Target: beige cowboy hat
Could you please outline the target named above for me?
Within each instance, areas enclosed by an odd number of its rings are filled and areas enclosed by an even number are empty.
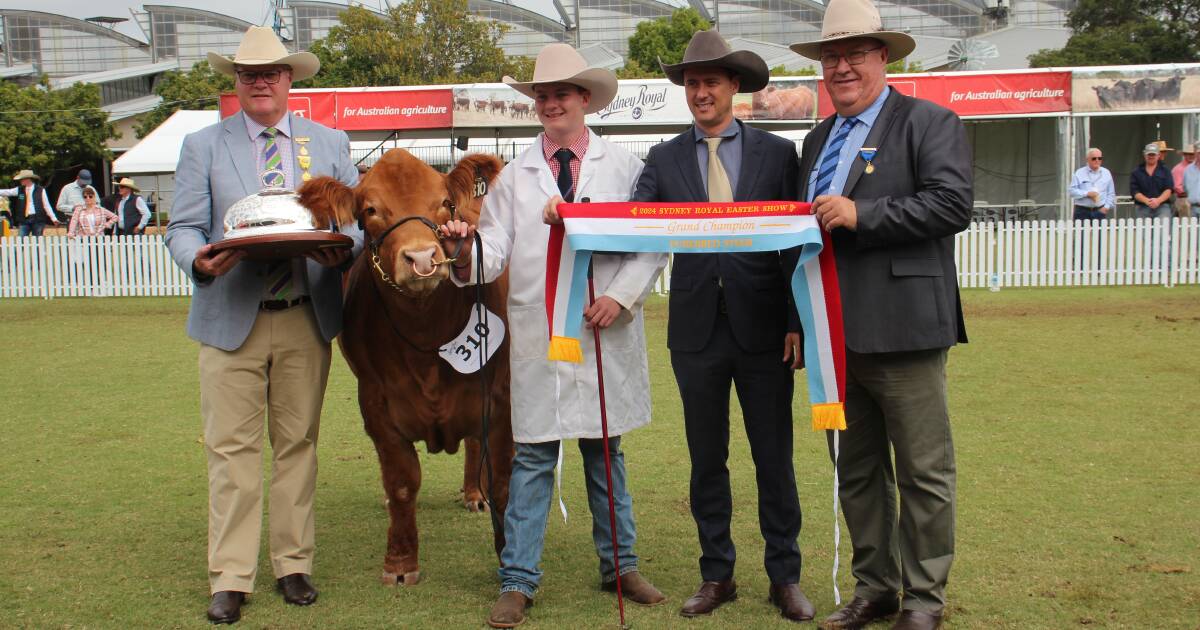
[[[125,177],[114,183],[117,187],[125,187],[130,189],[136,193],[141,193],[140,189],[132,178]]]
[[[23,179],[32,179],[40,182],[40,177],[29,169],[23,169],[13,177],[13,181],[19,181]]]
[[[268,27],[251,26],[244,35],[233,58],[223,56],[213,52],[207,52],[207,58],[210,66],[219,73],[231,76],[235,76],[235,66],[289,65],[292,69],[292,81],[302,81],[316,75],[320,67],[320,60],[310,52],[289,53],[272,29]]]
[[[900,60],[910,54],[915,48],[915,40],[907,33],[883,30],[881,18],[878,9],[872,0],[828,0],[822,25],[821,39],[815,41],[795,43],[790,46],[791,50],[809,59],[819,60],[823,44],[854,38],[867,37],[879,40],[888,48],[888,62]]]
[[[718,67],[727,69],[735,73],[739,80],[739,92],[744,93],[756,92],[766,87],[769,80],[769,70],[765,62],[759,55],[747,50],[733,51],[726,40],[715,30],[707,30],[694,33],[685,51],[682,61],[676,64],[664,64],[660,57],[658,61],[661,69],[674,84],[683,85],[683,75],[685,69],[696,67]]]
[[[502,78],[503,82],[524,95],[535,98],[533,87],[538,84],[559,83],[569,83],[588,90],[590,94],[589,106],[584,110],[586,114],[598,112],[609,104],[617,94],[618,84],[615,74],[610,70],[588,67],[586,60],[571,45],[560,43],[553,43],[544,47],[539,53],[536,60],[532,80],[525,82],[521,82],[507,75]]]

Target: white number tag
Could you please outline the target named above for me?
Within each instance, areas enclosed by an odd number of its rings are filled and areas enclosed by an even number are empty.
[[[457,338],[440,347],[439,355],[460,373],[469,374],[479,370],[481,363],[479,355],[486,349],[486,355],[483,359],[484,364],[491,359],[504,340],[506,332],[504,324],[500,317],[484,307],[484,321],[480,322],[477,310],[472,306],[471,316],[464,329]]]

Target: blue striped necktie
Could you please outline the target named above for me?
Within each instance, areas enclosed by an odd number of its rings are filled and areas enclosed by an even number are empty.
[[[812,198],[826,194],[839,194],[838,192],[828,190],[832,183],[838,164],[841,150],[850,132],[859,121],[854,117],[847,117],[844,121],[822,156],[818,173],[812,194]]]
[[[268,127],[260,133],[265,139],[264,156],[265,176],[267,172],[280,170],[281,166],[281,158],[276,141],[276,137],[279,132],[275,127]],[[265,178],[264,183],[273,186],[283,186],[285,177],[278,172],[275,172]]]

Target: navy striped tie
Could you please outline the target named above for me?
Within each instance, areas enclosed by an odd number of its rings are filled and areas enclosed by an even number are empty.
[[[841,150],[850,132],[859,121],[853,117],[847,117],[844,121],[822,156],[816,182],[812,190],[812,198],[826,194],[838,194],[834,191],[828,190],[832,183],[838,164]]]

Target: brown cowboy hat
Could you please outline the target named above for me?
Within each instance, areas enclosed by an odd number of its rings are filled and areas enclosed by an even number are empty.
[[[23,169],[13,177],[13,181],[19,181],[23,179],[32,179],[36,181],[40,181],[40,177],[29,169]]]
[[[140,189],[133,179],[125,177],[114,183],[117,187],[125,187],[130,189],[136,193],[141,193]]]
[[[676,64],[664,64],[660,57],[658,61],[662,70],[675,85],[683,85],[683,75],[685,69],[697,67],[720,67],[734,72],[739,78],[739,92],[744,93],[756,92],[766,87],[769,80],[769,70],[762,58],[751,51],[733,51],[726,40],[716,30],[696,31],[689,42],[682,61]]]
[[[504,83],[521,93],[531,98],[536,98],[533,89],[536,84],[566,83],[578,86],[590,92],[590,102],[584,113],[589,114],[600,111],[612,101],[618,91],[618,82],[614,73],[609,70],[597,68],[589,68],[585,59],[571,45],[560,43],[553,43],[544,47],[539,53],[536,60],[533,77],[530,81],[521,82],[507,75],[502,78]]]
[[[907,33],[884,30],[878,9],[872,0],[828,0],[822,25],[821,38],[814,41],[794,43],[789,47],[795,52],[809,59],[820,60],[822,44],[849,39],[865,37],[879,40],[888,48],[888,62],[900,60],[910,54],[915,48],[915,40]]]
[[[310,78],[316,74],[320,67],[320,60],[312,53],[304,52],[290,54],[270,27],[251,26],[244,35],[234,56],[231,58],[212,52],[207,53],[208,62],[215,71],[230,76],[236,76],[235,66],[253,66],[286,65],[292,68],[292,81],[300,81]]]

